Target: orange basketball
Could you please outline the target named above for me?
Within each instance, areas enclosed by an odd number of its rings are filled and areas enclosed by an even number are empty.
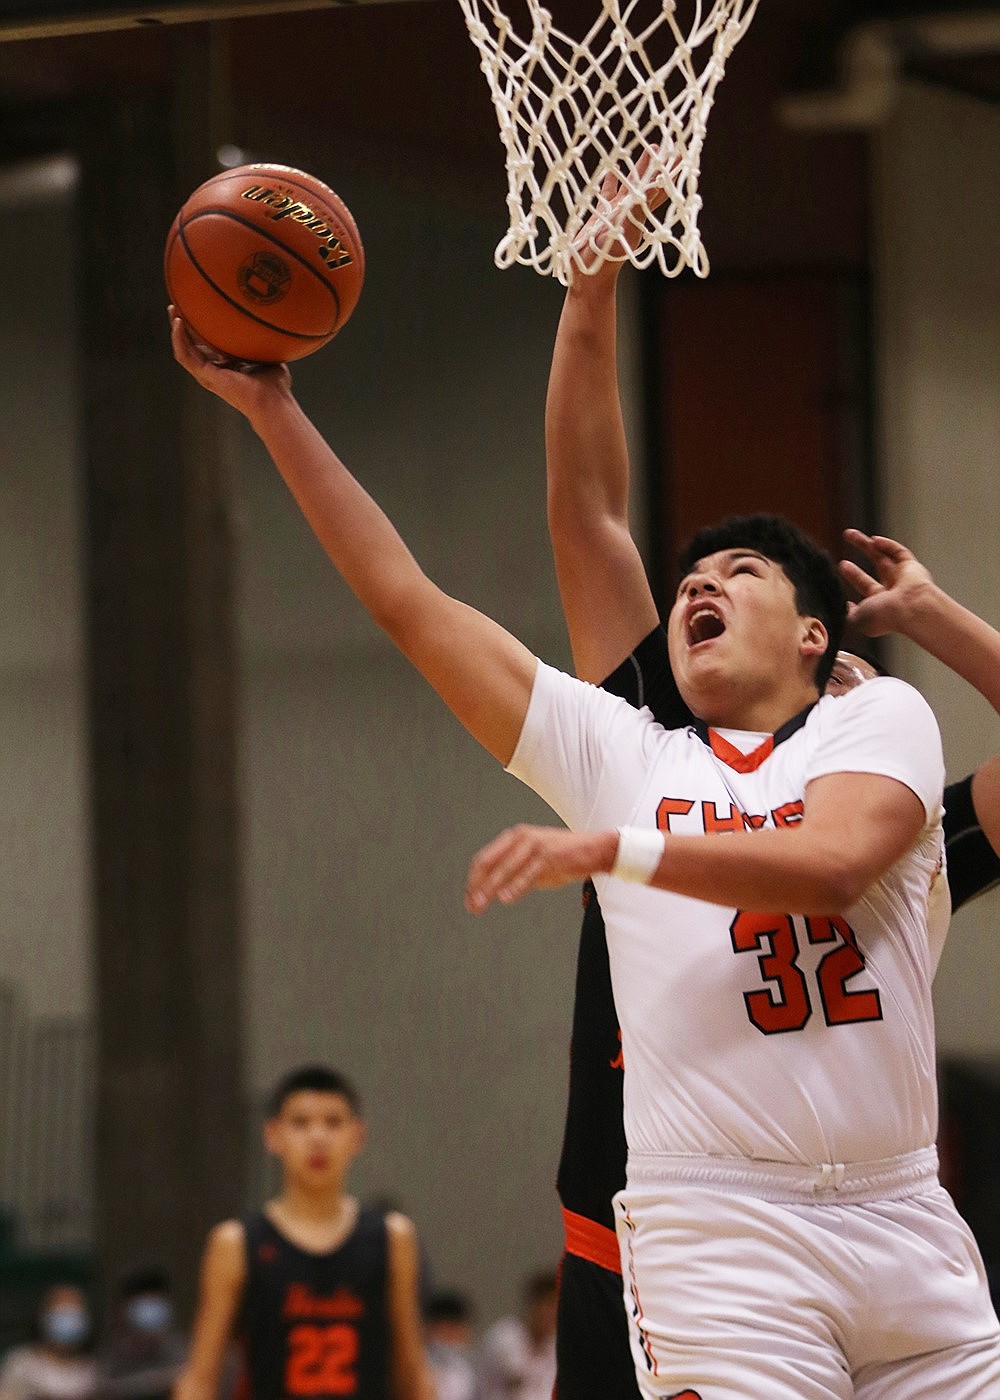
[[[312,353],[328,342],[347,322],[357,303],[365,277],[364,249],[354,219],[342,200],[315,176],[286,166],[259,163],[222,171],[197,188],[179,211],[167,237],[163,264],[169,297],[198,340],[237,360],[264,362],[293,361]]]

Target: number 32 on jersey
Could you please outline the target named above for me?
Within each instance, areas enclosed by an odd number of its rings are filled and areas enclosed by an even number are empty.
[[[743,993],[749,1021],[765,1035],[802,1030],[812,1017],[817,1002],[829,1027],[883,1019],[879,990],[854,988],[848,984],[866,968],[854,931],[841,917],[795,917],[790,915],[739,911],[730,927],[733,949],[736,954],[756,953],[761,977],[767,985]],[[831,945],[809,975],[800,966],[803,936],[810,945]]]

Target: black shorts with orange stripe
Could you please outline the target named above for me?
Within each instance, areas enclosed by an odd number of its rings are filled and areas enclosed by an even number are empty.
[[[561,1263],[557,1318],[557,1379],[554,1400],[640,1400],[630,1348],[626,1313],[623,1301],[621,1275],[578,1255],[566,1252]]]

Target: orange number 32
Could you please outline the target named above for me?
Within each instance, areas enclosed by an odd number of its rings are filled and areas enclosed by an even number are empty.
[[[813,1010],[807,979],[798,964],[801,949],[792,916],[740,911],[729,928],[735,953],[757,951],[761,977],[773,986],[743,993],[749,1019],[764,1035],[804,1029]],[[876,989],[850,990],[846,984],[866,967],[852,928],[840,917],[805,918],[804,923],[810,944],[836,943],[816,967],[816,982],[826,1022],[830,1026],[882,1020],[880,993]]]

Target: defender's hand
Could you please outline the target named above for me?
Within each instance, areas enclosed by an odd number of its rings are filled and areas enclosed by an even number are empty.
[[[868,636],[880,636],[890,632],[906,633],[908,619],[925,591],[934,585],[931,574],[903,544],[884,536],[870,536],[851,528],[844,533],[845,541],[867,557],[876,568],[877,577],[873,577],[858,565],[848,560],[840,561],[839,568],[840,576],[860,597],[860,601],[849,603],[849,622]]]

